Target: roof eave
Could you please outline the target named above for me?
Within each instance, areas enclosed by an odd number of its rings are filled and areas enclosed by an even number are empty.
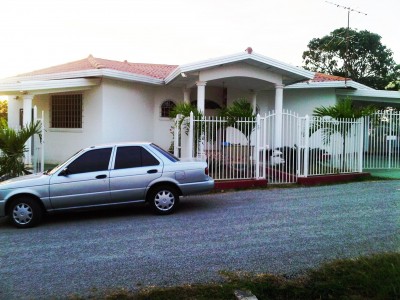
[[[351,80],[347,80],[349,81],[335,81],[313,82],[302,82],[294,84],[285,88],[289,89],[305,89],[326,88],[351,88],[359,90],[375,90],[365,85],[364,85]]]
[[[0,82],[7,83],[27,81],[46,81],[66,79],[80,78],[95,77],[103,77],[117,79],[127,81],[146,83],[149,84],[162,85],[164,84],[164,80],[148,76],[113,70],[111,69],[95,69],[91,70],[87,70],[77,71],[58,73],[38,75],[6,78]]]
[[[48,93],[52,91],[61,90],[83,90],[92,88],[100,83],[100,79],[94,78],[78,78],[74,79],[54,80],[43,80],[41,81],[37,80],[23,81],[11,83],[0,83],[0,94],[5,95],[11,95],[23,93],[34,94],[41,94]]]
[[[340,89],[336,90],[336,95],[346,96],[367,97],[385,98],[394,99],[399,99],[400,101],[400,91],[396,91],[376,90],[351,90]]]
[[[295,81],[310,79],[314,78],[315,73],[310,71],[305,70],[270,58],[256,53],[251,54],[244,52],[212,59],[197,62],[189,64],[182,65],[175,69],[170,75],[165,78],[165,83],[167,84],[174,80],[178,76],[182,73],[188,72],[199,71],[205,69],[214,67],[220,65],[248,60],[253,60],[264,64],[281,70],[287,73],[295,75],[296,78]]]

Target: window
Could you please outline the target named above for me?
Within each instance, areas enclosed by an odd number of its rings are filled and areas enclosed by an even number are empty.
[[[161,106],[161,117],[170,117],[170,113],[175,106],[175,103],[171,100],[167,100],[163,102]]]
[[[52,95],[51,100],[51,128],[82,128],[82,94],[68,94],[66,95]]]
[[[75,160],[68,166],[68,170],[70,174],[75,174],[91,172],[103,171],[108,170],[109,162],[112,148],[105,148],[101,149],[91,150],[86,152],[80,156]]]
[[[173,162],[175,162],[179,161],[179,159],[170,153],[166,151],[160,147],[155,144],[151,144],[152,147],[154,148],[160,153],[168,159]]]
[[[120,169],[140,167],[151,166],[159,165],[160,164],[158,160],[144,148],[139,146],[128,146],[126,147],[118,147],[116,156],[115,165],[114,169]]]

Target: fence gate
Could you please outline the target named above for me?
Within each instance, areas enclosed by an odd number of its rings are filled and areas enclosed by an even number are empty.
[[[389,109],[385,110],[376,112],[371,116],[365,117],[364,142],[364,158],[363,169],[400,169],[400,112]]]
[[[297,149],[299,141],[299,116],[295,113],[290,111],[284,110],[282,114],[280,115],[273,111],[260,118],[261,132],[261,158],[260,160],[264,162],[264,167],[266,171],[266,177],[269,183],[274,184],[294,183],[297,182],[298,157],[298,153]],[[282,128],[278,128],[276,124],[282,124]]]

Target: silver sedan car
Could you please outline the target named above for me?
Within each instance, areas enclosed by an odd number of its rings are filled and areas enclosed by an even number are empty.
[[[26,228],[35,226],[40,222],[44,213],[51,212],[123,205],[132,203],[145,202],[149,203],[153,210],[159,214],[168,214],[173,212],[178,205],[180,196],[208,192],[214,188],[214,180],[208,176],[208,169],[206,161],[181,161],[155,144],[149,143],[127,143],[122,144],[95,146],[81,150],[65,162],[49,171],[15,178],[0,183],[0,217],[8,216],[12,224],[19,228]]]

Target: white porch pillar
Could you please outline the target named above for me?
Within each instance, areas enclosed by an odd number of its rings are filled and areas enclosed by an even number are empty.
[[[203,81],[198,81],[196,82],[197,88],[197,109],[204,114],[205,110],[205,87],[207,82]]]
[[[257,93],[254,91],[250,91],[253,93],[251,95],[252,99],[252,103],[253,113],[256,114],[257,106]]]
[[[34,97],[34,95],[24,95],[23,98],[23,125],[25,126],[29,126],[32,121],[32,101]],[[31,149],[31,137],[26,143],[25,145],[27,149],[27,152],[25,152],[25,164],[32,164]]]
[[[275,147],[281,147],[282,145],[282,123],[283,103],[283,89],[284,85],[279,84],[275,84],[275,111],[276,115],[275,120]]]
[[[190,104],[190,89],[184,88],[183,89],[183,97],[184,103]]]
[[[20,124],[19,122],[20,118],[20,113],[21,103],[16,95],[9,95],[8,98],[8,126],[11,128],[15,129],[19,128]]]

